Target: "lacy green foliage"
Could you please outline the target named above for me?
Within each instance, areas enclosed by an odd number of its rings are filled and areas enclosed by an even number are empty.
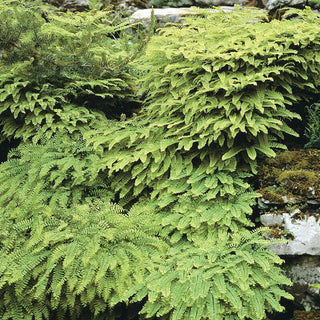
[[[154,269],[151,259],[154,254],[160,255],[166,253],[166,244],[155,236],[159,228],[148,213],[142,215],[133,209],[126,215],[120,207],[98,200],[80,205],[75,205],[69,208],[63,207],[44,206],[33,197],[33,205],[27,202],[14,210],[8,207],[1,210],[0,220],[2,227],[0,233],[0,315],[1,319],[30,320],[51,319],[53,310],[56,315],[55,319],[65,319],[67,314],[72,319],[78,319],[84,307],[89,308],[95,319],[116,319],[111,309],[120,302],[127,301],[127,290],[144,283],[145,275],[150,273]]]
[[[113,193],[108,192],[108,178],[104,175],[98,175],[93,164],[99,161],[99,152],[93,152],[92,147],[87,147],[79,135],[72,139],[65,135],[49,139],[43,139],[41,144],[20,144],[18,148],[10,152],[8,156],[8,160],[0,166],[0,206],[13,209],[18,207],[25,201],[33,201],[33,198],[41,197],[43,203],[65,206],[76,203],[80,203],[86,198],[94,198],[99,197],[112,200]]]
[[[105,167],[110,159],[116,159],[113,153],[104,153],[100,150],[94,150],[83,141],[80,135],[72,139],[67,136],[56,136],[50,140],[44,139],[41,144],[22,144],[16,149],[9,152],[9,160],[0,166],[0,206],[14,209],[20,206],[21,202],[40,197],[45,203],[66,206],[81,202],[86,199],[99,197],[104,199],[113,200],[118,197],[122,198],[121,203],[126,204],[133,201],[141,204],[141,210],[153,210],[166,216],[162,222],[164,228],[163,233],[172,237],[172,242],[178,242],[184,235],[188,237],[189,241],[200,242],[204,239],[215,239],[216,232],[224,226],[228,228],[233,232],[237,232],[241,227],[250,225],[247,216],[253,211],[249,205],[253,205],[256,194],[248,192],[249,185],[243,181],[247,174],[230,175],[220,172],[210,175],[198,175],[199,169],[195,169],[188,175],[182,175],[181,179],[168,178],[167,174],[153,176],[153,171],[147,167],[148,176],[147,187],[144,180],[136,187],[131,172],[115,172]],[[171,172],[179,170],[174,162],[171,168]],[[145,203],[151,204],[149,209]],[[120,152],[117,159],[121,159]],[[216,200],[213,204],[212,199]]]
[[[247,234],[241,238],[241,234],[234,235],[234,239],[230,241],[222,237],[212,246],[203,243],[201,247],[186,245],[174,247],[168,252],[168,257],[164,260],[159,261],[157,270],[147,277],[148,299],[141,312],[148,318],[156,315],[160,319],[188,319],[197,320],[204,319],[219,320],[260,319],[265,318],[265,310],[283,310],[278,301],[280,297],[290,298],[290,295],[278,287],[279,283],[291,283],[283,275],[279,274],[278,269],[275,264],[281,263],[281,259],[269,250],[263,248],[270,243],[261,239],[260,231],[254,233]],[[140,285],[142,292],[136,293],[141,294],[145,289]]]
[[[7,255],[15,248],[19,248],[16,260],[9,260],[4,264],[19,276],[16,281],[26,284],[20,292],[11,281],[4,287],[3,293],[7,298],[6,302],[13,301],[7,315],[10,320],[27,308],[42,317],[55,310],[61,310],[61,320],[68,311],[76,320],[81,311],[80,303],[90,308],[92,314],[96,314],[93,319],[99,319],[99,312],[122,301],[137,302],[148,298],[143,311],[148,319],[156,314],[171,319],[187,319],[194,320],[194,311],[199,319],[205,319],[215,313],[218,319],[226,313],[226,309],[231,306],[229,315],[235,317],[239,305],[244,306],[240,314],[250,319],[263,319],[264,311],[259,312],[259,318],[253,317],[249,307],[253,302],[259,305],[259,310],[269,309],[271,300],[273,308],[279,309],[277,302],[281,296],[290,297],[277,289],[276,285],[289,283],[281,275],[275,264],[279,259],[264,247],[268,242],[263,241],[256,235],[245,234],[243,239],[238,237],[249,223],[247,215],[251,213],[256,194],[248,192],[248,185],[242,179],[219,172],[211,176],[213,191],[215,183],[217,188],[224,183],[231,190],[222,196],[218,195],[213,202],[200,195],[194,196],[188,191],[170,195],[176,197],[172,204],[159,209],[159,199],[152,199],[146,191],[142,194],[136,197],[137,204],[129,211],[129,219],[133,215],[148,234],[159,234],[164,241],[169,240],[171,248],[167,256],[163,256],[161,249],[154,246],[152,260],[145,252],[145,261],[150,269],[144,272],[144,281],[126,283],[123,287],[122,296],[100,295],[99,282],[94,281],[98,269],[89,269],[88,284],[91,294],[89,299],[85,290],[82,297],[77,288],[80,280],[69,295],[68,279],[64,282],[67,292],[62,290],[57,303],[51,296],[53,290],[46,288],[47,295],[35,295],[42,273],[38,274],[38,264],[29,266],[26,262],[31,253],[40,259],[38,253],[41,247],[48,256],[44,256],[41,272],[48,274],[47,267],[50,257],[47,240],[64,248],[60,253],[82,251],[74,259],[75,264],[80,258],[86,271],[100,252],[88,259],[90,243],[84,243],[94,235],[100,235],[89,216],[105,218],[104,203],[75,205],[71,202],[83,203],[86,190],[90,191],[90,183],[102,181],[109,176],[101,172],[91,181],[97,167],[104,159],[101,151],[84,146],[80,138],[68,141],[56,137],[50,141],[44,141],[42,145],[22,145],[11,153],[11,159],[0,166],[0,175],[2,179],[1,203],[4,234],[2,236],[3,249]],[[235,275],[240,274],[243,269],[248,273],[247,281],[248,290],[240,294],[241,287],[229,292],[238,280]],[[87,200],[94,199],[98,196],[106,198],[115,193],[114,184],[101,185],[98,194],[87,195]],[[176,296],[176,291],[197,287],[198,284],[205,291],[199,294],[192,291],[189,302]],[[228,291],[220,293],[216,290],[216,278],[223,279]],[[49,269],[53,276],[55,270],[62,272],[64,260],[69,258],[62,256],[57,268]],[[63,225],[75,216],[72,232],[67,227],[61,228],[60,221]],[[142,276],[139,269],[125,276],[135,279]],[[187,309],[177,314],[173,307],[177,300],[173,299],[179,299],[179,307]],[[173,270],[195,263],[194,267],[177,273]],[[85,225],[88,220],[93,228],[87,239]],[[37,206],[36,199],[49,202],[49,207]],[[117,279],[111,277],[109,286],[119,287]],[[71,240],[78,237],[82,240],[76,248]],[[106,224],[110,225],[115,212],[111,211]],[[27,287],[31,297],[26,298],[21,295]],[[122,232],[121,220],[117,228],[115,223],[114,232]],[[184,273],[190,276],[184,288],[180,287],[185,281]],[[173,290],[162,294],[164,285]],[[52,215],[58,215],[58,225],[52,219]],[[60,230],[68,235],[68,239],[61,237]],[[24,267],[30,272],[21,274],[20,269]],[[266,293],[259,295],[261,288],[267,289]],[[217,260],[209,259],[215,252]],[[29,229],[35,223],[35,232]],[[105,252],[107,247],[102,247],[101,255]],[[34,249],[30,244],[32,234]],[[121,215],[119,219],[125,219],[127,215]],[[128,245],[132,243],[132,238],[128,238]],[[46,284],[51,283],[49,274]],[[94,237],[92,246],[98,239]],[[232,298],[233,293],[240,298]],[[238,183],[237,187],[233,186],[234,181]],[[28,276],[35,273],[34,279]],[[12,229],[22,232],[16,234]],[[132,237],[138,233],[133,230]],[[215,310],[211,307],[214,300]],[[0,279],[6,279],[6,273]],[[15,238],[14,243],[9,233]],[[13,277],[8,272],[8,279]],[[207,279],[210,273],[212,280]],[[272,279],[267,275],[272,273]],[[113,319],[108,314],[107,319]],[[40,218],[40,225],[36,223]],[[100,266],[100,259],[96,264]]]
[[[143,115],[134,119],[123,122],[110,121],[103,124],[99,123],[93,129],[84,132],[84,140],[102,153],[101,158],[96,168],[99,172],[108,171],[112,189],[119,193],[121,204],[125,205],[138,197],[147,195],[156,200],[158,206],[163,208],[175,202],[180,194],[187,195],[194,199],[201,197],[208,202],[216,198],[232,195],[237,195],[240,188],[240,193],[250,186],[243,180],[249,175],[243,172],[234,172],[238,166],[235,157],[219,162],[221,149],[219,147],[215,149],[207,145],[205,140],[200,144],[193,146],[193,141],[179,135],[179,132],[175,134],[169,129],[177,123],[184,122],[176,118],[150,121],[147,116]]]
[[[20,4],[10,1],[3,1],[0,7],[0,97],[1,133],[0,140],[13,137],[26,139],[36,136],[35,140],[45,133],[49,136],[56,132],[67,130],[72,133],[90,125],[93,120],[102,120],[106,116],[110,118],[118,118],[122,113],[129,114],[135,105],[132,91],[133,87],[132,77],[128,72],[127,64],[137,53],[136,44],[129,45],[129,39],[125,37],[117,38],[118,35],[128,28],[128,23],[114,24],[109,14],[104,11],[94,11],[83,13],[57,13],[53,10],[45,11],[30,4]]]
[[[315,103],[313,104],[307,108],[308,114],[307,126],[306,127],[305,135],[309,141],[307,143],[305,146],[306,147],[316,148],[320,149],[320,105],[319,103]]]
[[[294,101],[304,98],[319,85],[319,58],[314,51],[319,45],[320,38],[318,31],[317,16],[310,12],[301,15],[302,19],[265,22],[250,23],[260,12],[250,10],[231,14],[219,12],[211,16],[190,20],[186,26],[165,28],[160,36],[154,37],[148,45],[146,55],[136,68],[141,69],[142,90],[147,96],[146,104],[139,117],[123,122],[109,122],[107,126],[98,124],[84,133],[85,140],[97,148],[104,149],[99,171],[108,169],[114,189],[120,192],[120,198],[129,201],[146,192],[158,201],[159,206],[163,207],[175,201],[177,195],[187,193],[195,198],[201,196],[211,201],[217,197],[235,193],[236,185],[244,183],[239,180],[238,171],[249,165],[252,172],[256,171],[257,156],[275,156],[274,148],[286,148],[283,144],[276,142],[287,134],[297,135],[284,121],[300,117],[288,108]]]
[[[142,61],[133,65],[142,81],[142,92],[146,97],[145,106],[137,116],[120,120],[94,119],[81,135],[56,135],[50,142],[42,138],[38,145],[26,144],[11,153],[9,161],[0,166],[0,203],[2,224],[6,227],[0,233],[3,245],[1,254],[5,262],[0,279],[2,299],[0,310],[9,319],[20,319],[27,310],[40,319],[53,310],[61,310],[61,320],[69,312],[75,319],[80,313],[80,303],[91,310],[93,319],[98,320],[103,311],[123,301],[144,303],[140,318],[155,318],[177,320],[213,319],[228,320],[244,319],[263,320],[266,310],[281,310],[279,303],[280,297],[291,298],[277,286],[289,283],[277,265],[281,260],[265,247],[271,243],[263,240],[260,232],[245,232],[256,196],[247,182],[250,170],[255,172],[257,156],[274,156],[274,148],[285,146],[276,142],[286,133],[295,134],[284,122],[299,116],[287,106],[315,91],[319,85],[319,29],[314,15],[308,11],[300,13],[302,19],[265,22],[258,11],[236,12],[228,14],[222,12],[188,21],[185,26],[165,28],[159,36],[153,38]],[[114,249],[112,260],[118,261],[119,269],[107,260],[104,275],[113,274],[103,285],[97,279],[102,257]],[[128,210],[128,216],[116,212],[98,198],[116,200]],[[63,277],[75,267],[74,262],[82,270],[78,276]],[[115,226],[110,234],[120,238],[108,238],[108,226]],[[171,247],[163,256],[163,240]],[[34,258],[29,266],[26,256],[29,250]],[[100,218],[107,223],[106,230],[99,224]],[[39,199],[47,205],[39,205],[32,199]],[[54,265],[49,264],[56,256],[58,260]],[[10,238],[6,230],[13,231]],[[123,273],[123,278],[113,270]],[[106,320],[114,316],[105,315]]]
[[[200,246],[205,243],[207,247],[215,247],[217,239],[225,241],[232,240],[232,234],[236,234],[242,231],[245,226],[254,226],[248,219],[248,215],[252,213],[252,206],[255,202],[256,194],[245,189],[238,188],[236,195],[223,198],[219,197],[214,201],[207,201],[201,197],[197,199],[184,195],[179,197],[177,203],[171,208],[170,212],[164,210],[164,216],[161,221],[163,228],[162,233],[169,237],[170,241],[173,245],[178,244],[187,240],[191,243]]]
[[[320,60],[316,52],[320,44],[318,16],[310,10],[300,14],[301,19],[283,20],[273,20],[269,23],[265,23],[256,11],[241,11],[230,14],[222,12],[204,17],[187,20],[187,25],[180,28],[174,26],[163,29],[159,37],[154,37],[148,46],[147,53],[140,65],[146,73],[142,80],[142,90],[147,96],[147,102],[144,111],[152,123],[164,132],[163,150],[179,140],[179,148],[186,150],[202,150],[206,147],[217,153],[214,157],[217,169],[229,171],[235,170],[238,163],[246,162],[254,170],[257,156],[274,156],[273,147],[285,147],[276,143],[278,138],[283,138],[285,133],[295,135],[294,131],[286,125],[286,120],[300,117],[288,107],[300,99],[308,99],[308,95],[316,92],[320,82],[319,74]]]

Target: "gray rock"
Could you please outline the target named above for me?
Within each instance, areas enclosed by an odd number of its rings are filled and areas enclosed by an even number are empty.
[[[163,9],[153,9],[155,18],[158,24],[161,26],[166,25],[164,24],[168,22],[175,23],[184,23],[186,16],[194,15],[198,15],[199,11],[194,8],[165,8]],[[132,14],[130,18],[130,22],[142,22],[145,27],[150,26],[151,15],[152,9],[141,9]],[[224,6],[226,7],[219,7],[226,12],[230,12],[234,10],[234,7]],[[215,9],[204,9],[210,11],[215,11]]]
[[[72,9],[77,10],[81,10],[89,7],[89,0],[48,0],[44,1],[55,6],[59,7],[60,10]]]
[[[258,204],[259,208],[264,209],[269,208],[270,201],[266,199],[262,198],[258,198]]]
[[[229,6],[240,5],[240,6],[244,5],[249,1],[247,0],[194,0],[196,6],[204,7],[223,6]]]
[[[306,308],[310,308],[314,310],[320,309],[320,299],[319,290],[310,286],[316,283],[320,283],[320,256],[314,256],[313,257],[307,256],[301,256],[299,257],[295,257],[287,260],[283,268],[284,271],[287,277],[293,282],[293,286],[286,288],[295,298],[294,303],[298,306]]]
[[[307,0],[268,0],[265,5],[265,6],[267,10],[271,10],[284,7],[303,7],[307,4]]]
[[[293,203],[291,204],[295,203],[297,203],[300,201],[298,201],[294,198],[288,198],[285,194],[283,197],[282,195],[283,203],[287,204],[285,203]]]
[[[273,244],[269,248],[277,254],[280,255],[302,255],[306,254],[311,255],[320,255],[320,222],[316,220],[315,216],[306,217],[304,220],[297,220],[293,218],[290,214],[284,212],[283,217],[283,225],[285,229],[289,233],[293,236],[293,240],[289,240],[288,243]]]
[[[260,220],[263,225],[269,227],[269,226],[282,225],[284,221],[283,215],[271,214],[264,214],[260,216]]]
[[[89,6],[89,0],[65,0],[63,4],[63,6],[68,7],[68,6],[73,7],[84,7]]]
[[[167,8],[163,9],[153,9],[155,18],[157,21],[170,22],[176,23],[181,22],[186,15],[188,15],[193,14],[193,10],[189,8]],[[132,16],[131,14],[130,20],[133,22],[141,21],[141,22],[149,24],[150,22],[151,17],[152,9],[143,9],[136,11]]]
[[[307,203],[313,205],[320,205],[320,202],[314,199],[310,199],[312,200],[307,200]]]

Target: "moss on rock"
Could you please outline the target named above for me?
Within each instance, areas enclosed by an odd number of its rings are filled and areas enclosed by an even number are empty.
[[[259,191],[265,199],[273,203],[283,203],[283,199],[282,196],[286,195],[287,197],[293,195],[297,200],[304,201],[308,199],[313,199],[320,200],[320,151],[316,149],[300,149],[302,150],[287,151],[280,153],[274,158],[264,160],[260,167],[258,174],[260,186]]]

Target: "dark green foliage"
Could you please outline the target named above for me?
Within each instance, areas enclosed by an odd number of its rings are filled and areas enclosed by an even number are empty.
[[[0,123],[1,133],[0,140],[13,138],[21,138],[25,140],[32,137],[36,140],[45,133],[49,137],[56,132],[67,130],[70,134],[76,131],[81,131],[91,124],[93,120],[102,120],[106,117],[111,118],[119,118],[122,113],[129,114],[136,105],[133,93],[133,76],[128,74],[127,64],[137,53],[138,48],[134,45],[128,46],[129,38],[123,37],[118,40],[117,36],[130,26],[125,22],[118,24],[113,23],[111,16],[106,11],[81,13],[57,13],[53,10],[45,11],[30,4],[11,5],[12,1],[3,1],[0,7],[0,109],[1,119]]]
[[[320,105],[319,103],[315,103],[308,107],[307,108],[308,115],[307,118],[307,125],[305,133],[305,135],[308,140],[308,141],[305,146],[306,147],[315,148],[319,148],[320,150]]]

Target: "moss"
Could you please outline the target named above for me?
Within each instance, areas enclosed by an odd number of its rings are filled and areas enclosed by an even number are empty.
[[[284,203],[284,201],[282,197],[282,195],[267,187],[268,188],[263,188],[258,190],[258,191],[262,196],[265,199],[271,202],[272,203],[280,203],[280,204]]]
[[[320,196],[320,174],[317,172],[305,170],[287,170],[282,172],[280,176],[276,179],[285,189],[294,194],[305,196],[309,198],[315,198]]]
[[[285,151],[279,154],[275,158],[267,159],[265,162],[267,166],[270,165],[275,168],[283,170],[288,168],[295,169],[308,169],[318,171],[320,171],[320,150],[316,149],[302,149],[298,150],[290,151]]]
[[[283,201],[275,201],[283,195],[295,195],[295,199],[298,195],[299,200],[304,201],[311,198],[320,200],[320,151],[316,149],[300,149],[302,150],[287,151],[280,153],[274,158],[264,160],[260,165],[258,175],[260,186],[259,192],[263,195],[263,197],[271,202],[283,203]],[[283,191],[276,190],[272,190],[272,186],[282,187]]]

